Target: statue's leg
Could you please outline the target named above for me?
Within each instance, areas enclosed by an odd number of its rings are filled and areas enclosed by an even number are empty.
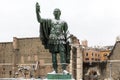
[[[53,67],[57,74],[57,55],[56,57],[57,54],[56,53],[52,53],[52,59]]]
[[[59,47],[60,60],[62,65],[62,69],[65,70],[66,70],[66,64],[65,53],[65,49],[64,45],[60,44]]]

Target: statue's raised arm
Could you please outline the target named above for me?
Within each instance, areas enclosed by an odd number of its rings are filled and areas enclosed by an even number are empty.
[[[36,12],[37,20],[40,24],[41,20],[40,11],[40,6],[38,2],[36,2]]]

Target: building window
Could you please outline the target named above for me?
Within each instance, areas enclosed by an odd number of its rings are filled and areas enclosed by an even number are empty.
[[[94,58],[91,59],[94,60]]]
[[[89,58],[85,58],[85,60],[89,60]]]
[[[11,78],[12,72],[13,71],[9,71],[9,74]]]
[[[93,52],[92,55],[93,56],[94,56]]]
[[[5,68],[3,68],[3,71],[5,71]]]
[[[88,53],[86,53],[86,56],[88,56]]]
[[[3,70],[2,74],[5,74],[5,68],[3,68]]]
[[[97,54],[94,55],[97,56]]]
[[[98,59],[95,59],[96,62]]]

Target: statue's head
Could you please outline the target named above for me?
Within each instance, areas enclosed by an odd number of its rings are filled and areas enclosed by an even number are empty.
[[[56,10],[55,8],[53,13],[55,17],[55,19],[59,19],[61,14],[61,13],[60,9],[56,8]]]

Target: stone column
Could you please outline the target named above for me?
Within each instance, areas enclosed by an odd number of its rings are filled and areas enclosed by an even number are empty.
[[[69,71],[72,75],[72,67],[73,69],[72,64],[72,56],[73,54],[71,49],[70,53],[71,57],[70,55],[70,62],[69,67]],[[72,47],[71,48],[72,50]]]
[[[83,78],[83,60],[82,49],[80,45],[78,44],[72,44],[71,46],[76,48],[76,55],[77,53],[76,62],[76,80],[82,80]],[[72,57],[74,53],[71,51],[71,55],[70,64],[70,73],[73,73],[73,67],[71,66],[73,66],[72,62],[73,64],[72,60],[73,61]]]
[[[78,37],[72,36],[71,39],[71,46],[77,49],[73,52],[75,53],[72,52],[73,55],[70,56],[77,55],[75,57],[76,61],[75,59],[75,63],[76,67],[75,65],[76,72],[75,70],[75,76],[76,80],[82,80],[83,76],[83,62],[82,49],[80,45],[79,39],[76,38]],[[87,45],[87,40],[86,43],[85,45]],[[72,69],[73,69],[73,67],[69,68]],[[74,60],[72,59],[71,59],[72,61]],[[72,66],[74,66],[73,63]]]
[[[77,64],[76,69],[76,75],[77,73],[76,78],[78,80],[82,80],[83,76],[83,59],[82,52],[80,46],[81,45],[77,46],[76,45],[77,51],[77,60],[76,58],[77,62],[76,66]]]

